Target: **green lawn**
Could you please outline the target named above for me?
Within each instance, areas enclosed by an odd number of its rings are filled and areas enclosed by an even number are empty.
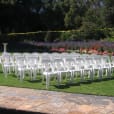
[[[104,80],[100,81],[97,79],[96,79],[92,82],[91,82],[87,80],[83,83],[80,83],[80,80],[76,78],[75,79],[73,83],[69,83],[69,80],[65,80],[65,79],[63,80],[61,85],[57,86],[57,82],[55,80],[51,81],[51,83],[48,90],[58,91],[67,92],[75,93],[92,94],[99,95],[114,96],[114,76],[110,79],[104,78],[102,79]],[[26,76],[26,77],[22,82],[18,79],[17,78],[14,74],[9,74],[6,79],[4,76],[4,75],[0,69],[0,86],[7,86],[22,87],[26,88],[41,89],[43,90],[46,89],[45,82],[42,82],[41,76],[39,74],[36,81],[30,81],[30,77],[28,76]]]

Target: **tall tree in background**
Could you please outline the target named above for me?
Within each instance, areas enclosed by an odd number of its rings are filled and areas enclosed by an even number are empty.
[[[14,17],[13,19],[14,15],[14,8],[10,3],[9,5],[5,4],[4,5],[0,5],[0,29],[1,33],[6,33],[10,31],[12,31],[13,27]]]
[[[68,0],[64,0],[67,5],[68,9],[67,7],[68,10],[65,15],[64,22],[65,23],[65,27],[73,29],[75,29],[79,28],[82,24],[82,18],[84,15],[86,11],[87,10],[85,5],[83,1],[83,0],[78,1],[80,0],[70,0],[68,3]]]
[[[114,0],[104,0],[105,8],[104,12],[105,20],[106,27],[114,27]]]
[[[22,29],[21,28],[25,29],[23,31],[34,31],[39,30],[40,27],[41,29],[41,24],[39,16],[40,9],[42,5],[41,1],[39,0],[38,1],[34,0],[18,0],[15,5],[15,14],[17,18],[15,23],[17,22],[18,27],[16,27],[20,29],[17,31],[21,30],[22,32]]]
[[[114,27],[114,1],[112,0],[16,0],[12,2],[8,2],[7,4],[2,2],[2,4],[0,1],[0,29],[1,33],[16,32],[24,32],[42,30],[50,30],[77,29],[75,30],[84,29],[88,29],[89,26],[92,26],[89,28],[95,28]]]
[[[103,6],[101,3],[102,0],[97,0],[93,1],[95,0],[92,0],[88,1],[88,3],[87,8],[88,6],[88,8],[86,12],[84,17],[83,18],[83,25],[85,22],[90,23],[94,25],[96,25],[96,27],[101,28],[103,27],[103,14],[104,16],[103,11],[104,7]]]

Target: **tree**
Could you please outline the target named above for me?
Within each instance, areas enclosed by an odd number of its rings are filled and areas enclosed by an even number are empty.
[[[105,6],[104,13],[105,23],[107,27],[114,27],[114,1],[112,0],[104,0],[105,2],[104,1]]]

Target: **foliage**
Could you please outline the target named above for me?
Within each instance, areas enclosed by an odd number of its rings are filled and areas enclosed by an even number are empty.
[[[70,41],[82,41],[101,40],[99,39],[105,40],[106,38],[110,40],[111,38],[113,42],[113,39],[114,33],[112,28],[109,28],[99,29],[92,23],[90,22],[86,23],[88,22],[84,23],[82,27],[78,30],[74,30],[60,31],[40,31],[34,32],[20,33],[16,33],[4,34],[0,35],[0,41],[1,47],[3,42],[7,42],[8,43],[8,47],[9,51],[18,50],[26,51],[25,49],[29,50],[39,51],[37,50],[42,48],[38,47],[40,48],[37,48],[37,43],[40,42],[50,42],[50,43],[54,42],[58,42],[65,41],[63,42]],[[36,45],[35,48],[30,46],[34,44]],[[76,48],[75,45],[74,43],[72,47],[75,48]],[[43,49],[46,47],[44,46],[42,49]],[[3,49],[1,48],[0,48],[1,51]],[[34,43],[35,41],[36,43],[36,44]],[[72,46],[68,46],[70,47]],[[79,47],[78,45],[77,47]]]
[[[14,45],[17,43],[22,43],[27,40],[27,41],[32,42],[43,42],[43,41],[47,42],[68,41],[80,41],[85,40],[83,41],[94,40],[107,39],[113,41],[114,23],[114,4],[113,0],[60,0],[27,0],[29,1],[23,0],[14,0],[13,4],[0,2],[0,43],[7,42],[12,45]],[[32,31],[36,31],[37,32],[32,32]]]
[[[104,19],[106,20],[104,20],[107,27],[114,27],[114,1],[112,0],[104,0],[105,2],[104,1],[105,6],[104,13]]]
[[[1,17],[0,24],[0,30],[1,34],[13,32],[27,32],[43,30],[47,31],[52,30],[69,30],[71,29],[80,30],[80,28],[84,28],[85,24],[87,24],[87,23],[91,26],[97,27],[99,29],[111,27],[112,29],[114,26],[114,4],[113,0],[66,0],[19,0],[15,0],[14,2],[10,4],[11,3],[5,4],[7,3],[0,2],[0,19]]]
[[[70,40],[68,39],[73,40],[71,39],[71,35],[72,35],[70,31],[66,31],[68,32],[61,32],[61,35],[60,38],[61,36],[60,40],[63,41]]]

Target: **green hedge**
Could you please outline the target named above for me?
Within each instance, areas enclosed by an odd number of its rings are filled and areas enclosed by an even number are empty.
[[[106,28],[102,29],[95,29],[91,30],[93,29],[85,30],[75,30],[59,31],[39,31],[35,32],[21,33],[14,33],[4,34],[0,36],[0,41],[2,45],[3,42],[7,42],[9,44],[9,48],[7,49],[12,50],[16,50],[16,48],[22,51],[24,51],[25,48],[27,50],[34,50],[35,47],[35,50],[39,50],[36,48],[39,48],[40,51],[42,48],[42,47],[37,47],[33,46],[31,48],[31,45],[24,45],[24,41],[41,42],[50,42],[65,41],[74,40],[76,41],[83,40],[81,41],[85,40],[83,41],[94,40],[92,39],[96,40],[105,39],[103,38],[111,37],[112,33],[113,33],[114,29],[110,28]],[[43,47],[43,50],[44,49],[47,47]],[[3,48],[0,48],[0,52],[2,49]],[[21,45],[23,47],[20,47],[20,43]],[[24,49],[23,48],[24,46]]]
[[[90,39],[100,40],[101,38],[105,38],[111,36],[111,34],[113,30],[112,28],[106,28],[102,29],[91,29],[87,30],[89,29],[85,30],[75,30],[59,31],[39,31],[35,32],[21,33],[14,33],[4,34],[0,36],[1,43],[2,42],[10,42],[11,40],[14,41],[23,41],[27,39],[27,40],[42,41],[47,41],[52,42],[56,40],[62,41],[71,40],[92,40]]]

